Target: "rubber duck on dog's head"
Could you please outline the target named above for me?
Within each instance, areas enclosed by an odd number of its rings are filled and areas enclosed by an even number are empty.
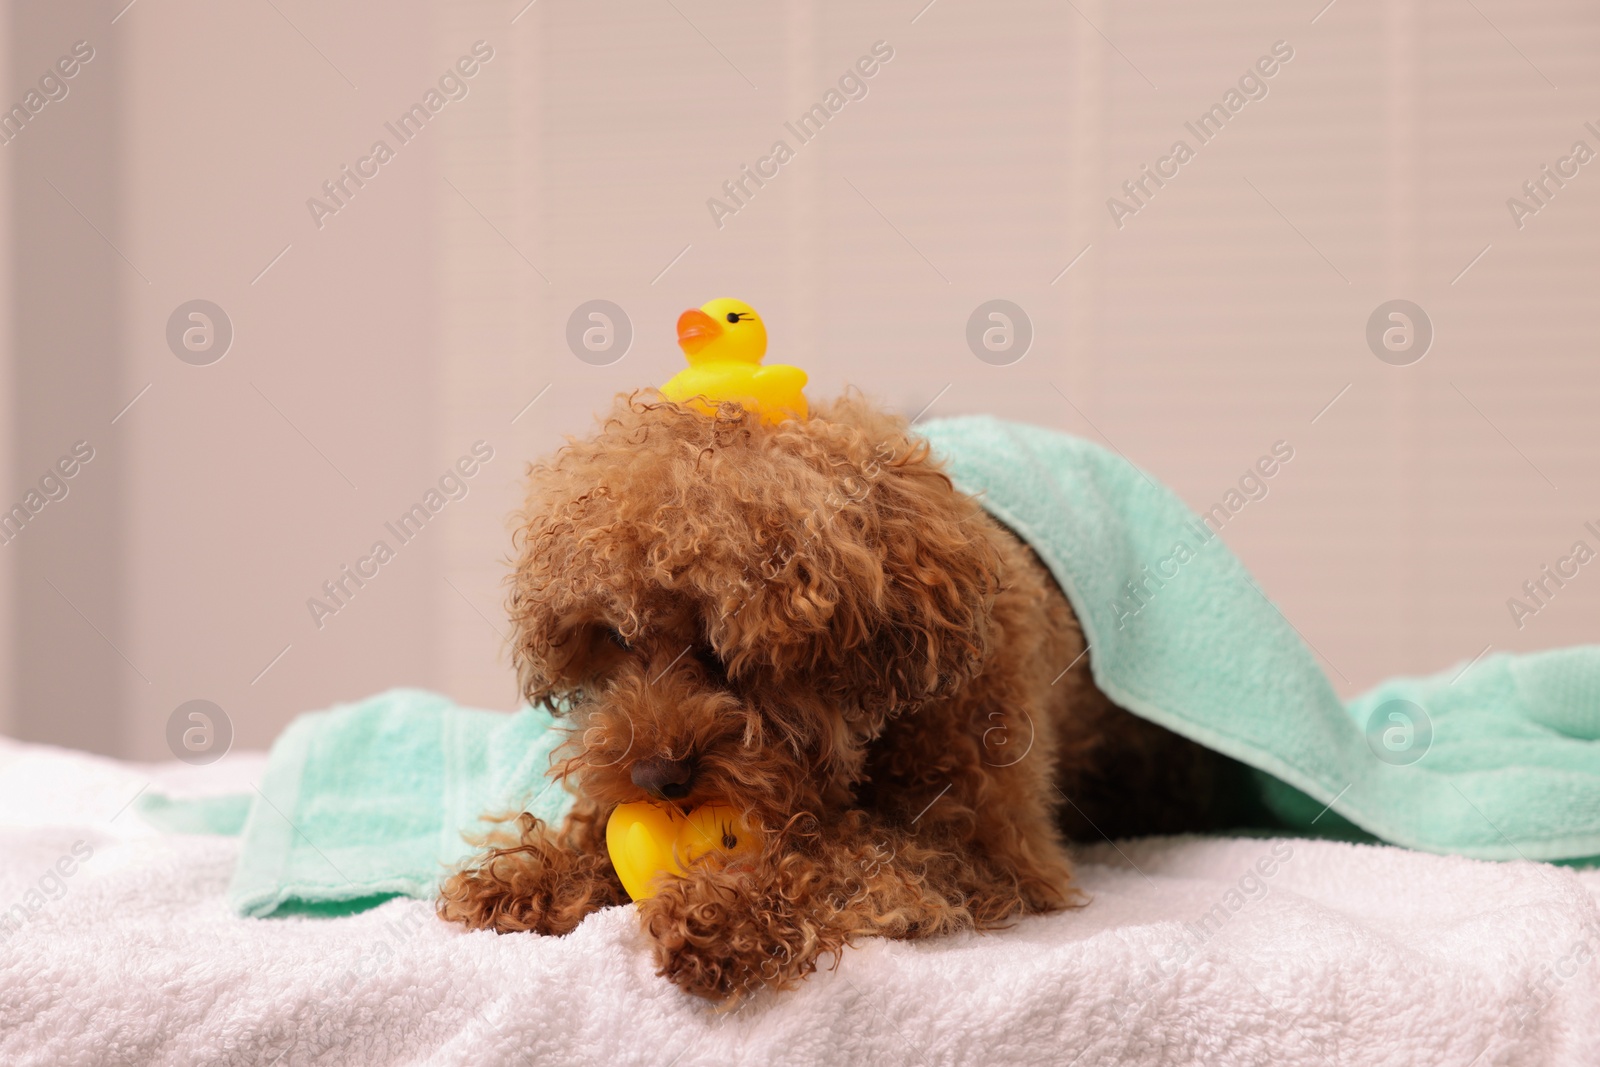
[[[751,306],[732,298],[719,298],[681,314],[677,323],[678,343],[691,365],[660,388],[663,396],[713,415],[719,402],[736,401],[760,414],[763,422],[776,426],[787,418],[806,418],[809,408],[801,390],[808,380],[805,372],[796,367],[779,364],[760,366],[768,344],[764,324]]]

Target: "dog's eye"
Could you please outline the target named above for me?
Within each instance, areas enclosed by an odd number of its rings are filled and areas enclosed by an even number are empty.
[[[697,647],[695,651],[696,658],[702,668],[713,683],[719,685],[726,685],[729,681],[725,665],[713,649],[708,646],[703,645]]]
[[[632,651],[632,646],[615,628],[608,628],[606,631],[607,638],[611,644],[624,651]]]
[[[573,708],[586,700],[586,692],[580,687],[574,687],[564,691],[545,693],[533,706],[542,707],[554,718],[562,718],[570,714]]]

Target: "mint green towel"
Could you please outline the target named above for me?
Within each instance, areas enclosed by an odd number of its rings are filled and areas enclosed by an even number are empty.
[[[1331,811],[1382,840],[1419,849],[1493,859],[1576,859],[1600,854],[1600,647],[1583,647],[1525,656],[1500,655],[1429,678],[1392,680],[1344,706],[1296,631],[1223,544],[1179,499],[1124,459],[1079,438],[985,417],[938,420],[923,429],[957,483],[1036,550],[1066,592],[1083,625],[1096,684],[1128,710],[1262,771],[1262,799],[1287,828],[1314,832],[1327,829]]]
[[[562,739],[543,710],[526,709],[514,715],[463,708],[436,694],[400,688],[351,705],[298,717],[274,744],[264,778],[244,826],[239,859],[229,891],[230,904],[242,915],[261,917],[279,912],[348,910],[395,895],[433,897],[442,874],[473,851],[463,835],[489,829],[483,815],[528,811],[558,822],[572,798],[546,776],[552,752]]]

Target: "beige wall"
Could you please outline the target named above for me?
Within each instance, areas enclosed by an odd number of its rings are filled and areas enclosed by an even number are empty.
[[[1600,568],[1586,568],[1519,631],[1505,601],[1600,519],[1593,420],[1600,382],[1593,341],[1600,162],[1587,165],[1519,230],[1505,201],[1600,123],[1600,12],[1582,3],[1112,3],[738,4],[410,2],[363,14],[296,2],[236,7],[166,0],[66,14],[12,16],[5,98],[78,37],[98,48],[72,93],[0,152],[12,213],[11,497],[87,426],[108,442],[66,500],[49,506],[0,557],[13,568],[11,730],[131,755],[163,756],[166,718],[180,701],[205,696],[228,710],[243,745],[264,746],[295,712],[396,684],[429,685],[483,706],[510,707],[498,585],[520,465],[586,425],[615,391],[664,381],[681,363],[670,336],[677,311],[716,295],[742,295],[767,317],[775,355],[808,368],[815,398],[853,383],[907,411],[989,411],[1107,440],[1203,509],[1219,501],[1253,460],[1286,439],[1296,457],[1224,532],[1349,694],[1395,672],[1434,670],[1491,648],[1525,650],[1596,639]],[[496,454],[427,528],[319,630],[305,604],[480,439]],[[495,57],[319,231],[304,203],[480,39]],[[233,349],[211,367],[180,363],[162,336],[171,310],[194,297],[216,301],[234,321]],[[636,328],[632,351],[610,367],[581,363],[563,341],[568,314],[594,297],[624,306]],[[1368,315],[1394,297],[1421,303],[1437,333],[1427,357],[1408,367],[1381,363],[1364,340]],[[980,362],[964,338],[972,309],[997,296],[1024,307],[1036,331],[1031,351],[1009,367]],[[809,144],[785,130],[881,39],[895,54]],[[1185,130],[1279,40],[1295,53],[1209,144]],[[705,203],[780,137],[795,156],[719,229]],[[1137,213],[1114,223],[1106,202],[1181,137],[1198,151]],[[105,240],[40,179],[74,198]],[[148,383],[151,389],[113,426],[108,419]]]

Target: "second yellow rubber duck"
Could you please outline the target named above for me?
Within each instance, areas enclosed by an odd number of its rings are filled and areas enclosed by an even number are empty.
[[[748,304],[729,298],[718,298],[682,313],[677,323],[678,341],[690,364],[661,387],[660,392],[670,399],[714,415],[717,403],[735,400],[751,410],[759,411],[763,422],[773,426],[789,418],[806,418],[809,408],[802,392],[808,376],[797,367],[779,364],[761,366],[767,347],[767,334],[761,319]]]
[[[658,890],[658,876],[682,875],[685,865],[694,862],[709,852],[718,852],[726,861],[755,854],[761,846],[758,837],[750,831],[737,810],[723,803],[702,804],[685,816],[674,807],[643,801],[618,805],[611,814],[606,828],[607,848],[620,882],[634,901],[652,897]]]

